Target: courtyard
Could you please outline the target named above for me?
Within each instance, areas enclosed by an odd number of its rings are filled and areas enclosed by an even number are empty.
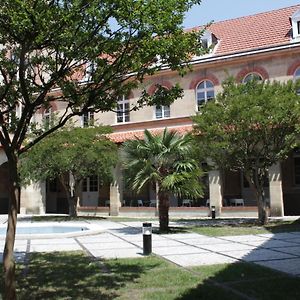
[[[268,233],[263,229],[252,226],[245,226],[241,232],[237,233],[244,220],[238,218],[234,221],[236,225],[226,233],[226,223],[232,224],[232,220],[216,220],[214,224],[210,219],[194,220],[180,220],[171,222],[171,234],[160,234],[157,230],[158,224],[156,220],[149,220],[153,223],[152,247],[153,255],[143,256],[142,219],[133,219],[79,218],[78,221],[68,221],[68,225],[89,226],[95,230],[83,234],[65,237],[58,234],[41,236],[17,236],[15,246],[15,256],[18,262],[17,281],[22,299],[28,298],[28,289],[38,299],[123,299],[243,299],[270,299],[277,290],[277,295],[274,299],[282,299],[285,292],[285,299],[295,299],[299,298],[300,254],[300,233],[299,224],[290,228],[281,225],[270,229]],[[49,224],[66,223],[65,221],[55,222],[50,217],[48,222],[40,222],[30,218],[19,221],[18,225],[31,224]],[[201,222],[206,234],[197,233],[197,230],[190,230],[192,224],[200,233],[202,226],[197,227]],[[6,222],[4,215],[1,219],[2,223]],[[3,250],[4,238],[0,242]],[[243,234],[248,231],[256,234]],[[219,232],[218,228],[223,228],[223,232]],[[221,226],[213,226],[219,222]],[[216,232],[209,231],[208,227]],[[231,230],[234,234],[228,235]],[[74,285],[75,291],[70,285]],[[82,286],[84,281],[86,286]]]

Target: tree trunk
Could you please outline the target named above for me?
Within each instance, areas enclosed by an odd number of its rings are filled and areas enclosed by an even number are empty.
[[[258,209],[258,219],[260,224],[262,225],[266,225],[268,222],[268,208],[266,204],[266,200],[263,194],[262,193],[258,193],[257,197]]]
[[[168,231],[169,227],[169,197],[167,193],[163,192],[159,192],[158,194],[159,200],[159,219],[160,231],[164,231],[162,232]]]
[[[72,217],[77,217],[78,215],[77,206],[78,208],[78,202],[81,195],[81,186],[82,180],[75,180],[74,186],[72,194],[72,197],[70,197],[69,202],[69,215]]]
[[[75,196],[71,196],[73,197],[68,197],[69,211],[69,216],[72,217],[77,217],[77,197]]]
[[[68,204],[69,212],[69,216],[72,217],[77,217],[77,196],[75,196],[75,193],[73,193],[69,178],[66,178],[64,174],[59,175],[60,181],[66,193]]]
[[[17,169],[17,157],[13,155],[12,159],[11,156],[8,161],[9,167],[9,201],[8,220],[6,236],[4,251],[3,260],[4,275],[5,293],[5,300],[11,300],[16,299],[16,292],[15,271],[14,248],[16,229],[18,208],[20,196],[20,192],[19,177]]]
[[[268,223],[268,208],[266,204],[263,182],[263,178],[259,178],[259,175],[257,170],[255,170],[252,179],[250,175],[246,176],[246,178],[251,188],[254,193],[257,203],[258,209],[258,220],[259,224],[264,225]]]

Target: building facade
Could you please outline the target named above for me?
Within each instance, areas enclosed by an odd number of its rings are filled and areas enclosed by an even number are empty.
[[[199,57],[194,57],[191,61],[192,71],[182,77],[168,69],[163,69],[158,73],[148,78],[140,89],[134,90],[127,97],[119,98],[117,112],[93,113],[88,113],[76,120],[78,126],[86,126],[91,123],[108,125],[112,126],[114,133],[110,136],[114,142],[121,145],[124,141],[143,135],[143,130],[147,128],[154,132],[160,132],[166,127],[184,134],[192,129],[191,117],[201,110],[201,105],[210,100],[222,89],[221,84],[227,77],[232,76],[239,82],[244,82],[254,77],[263,80],[271,80],[285,81],[300,78],[300,5],[240,18],[213,23],[206,30],[202,38],[203,47],[207,47],[207,54]],[[300,215],[300,153],[296,148],[286,161],[278,163],[269,169],[269,179],[266,183],[266,193],[270,203],[270,211],[272,216],[293,215]],[[155,193],[151,187],[139,195],[132,194],[124,187],[121,170],[118,166],[115,171],[115,182],[109,186],[99,186],[98,176],[92,176],[86,179],[83,185],[82,197],[80,206],[93,208],[109,206],[110,214],[117,215],[121,206],[151,206],[155,199]],[[193,202],[193,206],[216,206],[217,213],[221,213],[223,207],[233,204],[242,204],[246,207],[256,206],[252,192],[240,173],[224,172],[213,170],[204,178],[207,188],[204,198]],[[44,183],[37,183],[23,189],[20,207],[20,211],[26,213],[67,212],[66,197],[56,181]],[[142,89],[146,89],[150,94],[155,92],[157,84],[169,88],[178,82],[184,91],[184,96],[168,106],[145,107],[138,111],[130,111],[130,107],[139,99]],[[7,208],[7,193],[5,188],[6,159],[4,153],[0,151],[0,208],[3,213]],[[39,111],[36,117],[37,121],[47,120],[50,113],[61,109],[62,103],[53,103],[52,107],[46,111]],[[182,199],[173,198],[170,206],[180,206],[184,204]],[[194,28],[190,30],[199,30]]]

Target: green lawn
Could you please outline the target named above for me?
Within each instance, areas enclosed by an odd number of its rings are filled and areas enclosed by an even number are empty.
[[[225,223],[217,220],[217,221],[209,223],[205,222],[185,222],[185,227],[187,231],[189,231],[209,236],[215,236],[238,235],[257,234],[272,233],[289,232],[296,231],[300,231],[300,225],[299,221],[284,221],[270,222],[269,224],[262,226],[256,224],[255,221],[251,221],[243,223],[235,223],[235,219],[230,222]]]
[[[18,264],[17,271],[17,279],[18,299],[126,299],[165,300],[169,299],[184,300],[200,299],[211,300],[222,299],[227,300],[243,299],[243,295],[265,300],[288,299],[300,299],[300,278],[295,278],[261,267],[245,263],[199,267],[184,269],[154,256],[136,259],[118,259],[102,262],[94,261],[80,252],[63,252],[51,254],[39,253],[31,255],[28,267]]]

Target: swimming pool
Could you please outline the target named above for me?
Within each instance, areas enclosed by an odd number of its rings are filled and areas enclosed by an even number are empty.
[[[75,232],[87,230],[89,229],[86,227],[66,226],[59,226],[53,225],[51,226],[43,226],[23,227],[17,226],[17,230],[16,233],[17,235],[22,234],[44,234],[63,233]],[[2,235],[6,234],[6,228],[0,228],[0,235]]]
[[[17,224],[16,238],[26,239],[39,238],[49,238],[72,237],[94,234],[101,232],[103,230],[98,226],[87,224],[64,224],[52,222],[46,222],[24,223],[21,222]],[[6,229],[6,225],[2,225],[4,226],[0,226],[0,239],[5,238],[7,227]]]

